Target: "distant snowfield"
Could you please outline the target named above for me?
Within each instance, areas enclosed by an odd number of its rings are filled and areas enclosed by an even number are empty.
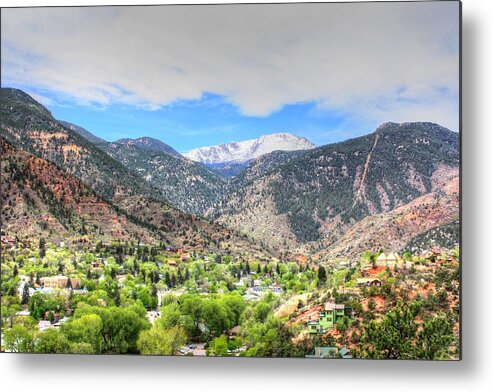
[[[243,163],[260,156],[277,150],[288,151],[313,149],[317,146],[305,138],[288,133],[277,133],[263,136],[256,139],[252,139],[241,142],[233,142],[214,146],[198,148],[182,155],[192,160],[206,164],[227,163],[231,162],[238,163]]]

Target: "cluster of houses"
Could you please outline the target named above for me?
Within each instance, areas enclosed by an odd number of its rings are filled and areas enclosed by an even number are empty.
[[[413,266],[421,264],[435,264],[439,265],[445,263],[453,263],[458,264],[457,260],[442,249],[438,247],[432,247],[421,252],[413,256],[414,257],[404,259],[398,252],[392,252],[386,253],[382,251],[375,260],[375,266],[386,267],[397,267],[410,269]],[[342,260],[333,266],[337,269],[347,269],[352,267],[357,262],[349,260]]]
[[[377,258],[375,262],[377,266],[392,267],[398,266],[399,267],[410,268],[415,265],[424,263],[438,266],[444,263],[449,263],[458,264],[458,261],[452,256],[445,253],[439,247],[433,247],[433,248],[425,250],[408,260],[403,259],[397,252],[381,253]]]
[[[246,293],[242,296],[248,300],[258,300],[264,295],[270,292],[276,295],[281,295],[283,291],[281,287],[276,284],[271,284],[268,286],[263,286],[261,280],[256,279],[252,281],[252,286],[247,288]],[[245,285],[244,279],[240,279],[240,281],[234,284],[237,288]]]
[[[69,320],[69,318],[65,316],[62,317],[58,312],[45,311],[43,319],[39,321],[37,325],[39,330],[42,332],[48,329],[53,328],[60,328],[61,324]],[[22,317],[26,317],[30,316],[30,312],[27,308],[23,310],[18,312],[17,311],[16,316]]]
[[[322,311],[319,312],[319,316],[317,320],[311,320],[307,321],[308,331],[311,334],[324,334],[330,330],[333,330],[339,320],[345,316],[351,316],[352,312],[351,308],[342,304],[337,304],[333,302],[327,302],[324,307]]]
[[[52,292],[56,290],[72,289],[76,293],[83,294],[88,292],[86,290],[81,288],[81,282],[79,278],[68,277],[63,275],[59,275],[51,277],[42,277],[40,280],[40,284],[31,281],[30,277],[21,274],[18,290],[19,296],[22,296],[24,291],[25,286],[28,285],[28,291],[30,296],[38,292],[43,294],[47,294]]]
[[[44,288],[66,288],[79,289],[81,284],[80,278],[74,278],[61,275],[51,277],[45,277],[41,278],[41,283]]]

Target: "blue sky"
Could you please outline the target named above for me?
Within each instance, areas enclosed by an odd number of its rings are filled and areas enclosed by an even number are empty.
[[[459,13],[458,2],[446,2],[396,3],[318,4],[158,7],[37,8],[2,10],[2,85],[21,88],[50,109],[55,117],[81,126],[107,140],[129,137],[151,136],[161,140],[182,152],[198,147],[248,139],[275,132],[290,132],[307,138],[319,146],[372,132],[382,122],[427,121],[435,122],[459,132]]]
[[[351,132],[346,132],[341,128],[347,120],[346,116],[324,109],[318,109],[315,103],[305,103],[288,105],[266,117],[248,116],[242,115],[235,106],[227,102],[222,97],[212,94],[206,94],[200,100],[181,101],[156,110],[144,109],[126,104],[113,104],[108,106],[76,105],[71,102],[56,102],[46,91],[41,95],[25,86],[13,86],[23,89],[27,89],[33,96],[43,102],[57,119],[68,121],[83,127],[105,140],[112,141],[120,138],[150,136],[161,140],[181,152],[186,152],[194,148],[210,145],[256,138],[262,135],[279,132],[288,132],[303,136],[318,145],[326,144],[365,134],[375,128],[376,124],[361,125],[359,129],[352,128]]]

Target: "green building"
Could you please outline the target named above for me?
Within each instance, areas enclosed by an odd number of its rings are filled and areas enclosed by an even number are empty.
[[[312,320],[308,322],[308,329],[310,334],[323,334],[334,327],[339,320],[340,319],[345,316],[345,305],[341,304],[336,304],[332,302],[327,302],[324,307],[324,310],[320,312],[318,321]]]

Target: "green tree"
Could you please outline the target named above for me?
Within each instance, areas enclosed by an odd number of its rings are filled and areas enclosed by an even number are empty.
[[[34,351],[34,340],[33,333],[29,329],[22,325],[14,325],[13,327],[4,331],[3,343],[8,351],[13,352],[30,352]]]
[[[155,322],[164,329],[169,329],[178,326],[180,322],[180,319],[182,315],[180,310],[180,306],[176,303],[172,303],[165,306],[162,306],[160,310],[160,317]]]
[[[1,309],[2,327],[7,323],[11,329],[12,327],[15,316],[22,308],[20,304],[17,296],[2,295],[1,300]]]
[[[208,300],[203,303],[202,316],[203,322],[210,332],[211,336],[219,336],[224,331],[231,327],[229,318],[228,313],[226,308],[221,301],[216,299],[211,299],[213,300]]]
[[[39,255],[42,260],[46,255],[46,242],[44,238],[42,236],[39,240],[38,251],[39,249]]]
[[[21,302],[22,305],[27,305],[29,302],[30,296],[29,289],[29,285],[26,283],[25,283],[23,288]]]
[[[318,271],[318,285],[321,286],[325,285],[325,284],[327,280],[327,274],[325,269],[323,266],[319,266]]]
[[[415,318],[420,310],[420,304],[414,302],[405,306],[400,301],[397,306],[385,315],[381,321],[371,321],[364,326],[364,332],[362,338],[363,347],[366,354],[369,358],[404,359],[410,359],[414,358],[413,343],[415,339],[418,328]]]
[[[102,324],[103,352],[108,353],[137,353],[137,347],[136,343],[140,333],[150,327],[150,323],[147,320],[145,308],[141,305],[134,305],[123,308],[114,307],[104,308],[93,306],[85,306],[76,310],[74,316],[75,320],[85,315],[96,314],[101,318]]]
[[[70,341],[74,343],[87,343],[91,345],[92,349],[92,353],[100,354],[103,349],[103,335],[102,337],[103,323],[101,317],[95,314],[87,314],[62,325],[62,332],[68,339]]]
[[[54,328],[50,328],[39,334],[38,335],[35,341],[34,351],[40,353],[71,353],[71,346],[69,341],[66,336]]]
[[[433,360],[436,359],[450,359],[449,349],[454,340],[453,331],[453,324],[449,319],[443,315],[439,315],[426,320],[418,334],[415,346],[416,354],[416,358]]]
[[[344,316],[338,320],[336,324],[337,330],[344,336],[348,328],[351,326],[352,322],[350,318],[346,316]]]
[[[211,343],[207,354],[209,355],[216,356],[227,356],[228,354],[228,344],[227,339],[225,335],[221,335],[221,336],[214,339],[212,343]]]
[[[165,329],[161,327],[155,326],[150,329],[141,332],[137,342],[137,347],[141,354],[146,355],[174,355],[180,347],[186,342],[186,335],[182,327],[174,327],[169,329]]]

